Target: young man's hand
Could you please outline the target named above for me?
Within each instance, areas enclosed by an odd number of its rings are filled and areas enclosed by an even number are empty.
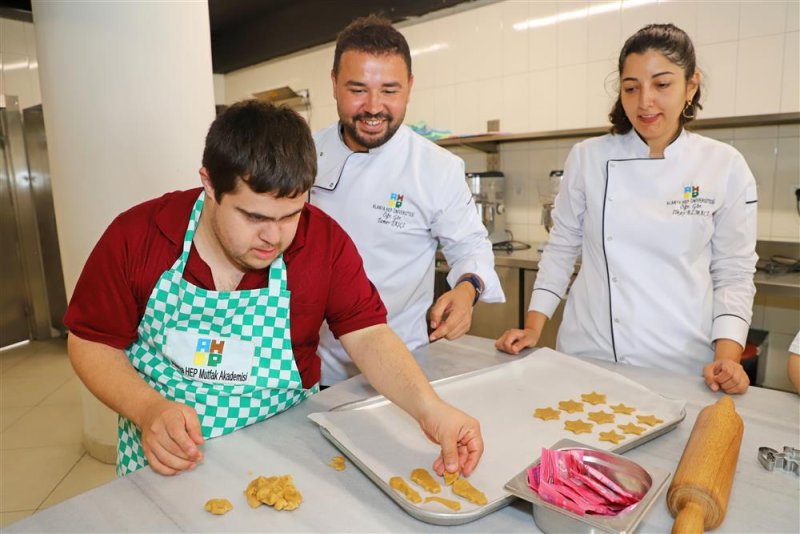
[[[163,475],[174,475],[183,471],[193,469],[204,457],[198,446],[204,442],[198,415],[193,408],[181,403],[162,399],[151,403],[144,412],[140,427],[142,431],[141,441],[145,456],[153,470]]]
[[[433,465],[433,469],[441,476],[446,471],[453,473],[460,472],[466,477],[475,469],[484,451],[484,445],[478,420],[442,401],[438,401],[434,407],[420,418],[419,424],[428,438],[442,448],[440,454]]]

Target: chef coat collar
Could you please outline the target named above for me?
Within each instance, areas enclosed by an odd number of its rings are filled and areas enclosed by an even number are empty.
[[[192,208],[202,188],[195,188],[188,191],[172,202],[165,202],[157,212],[154,219],[156,225],[164,236],[174,245],[182,245]],[[304,246],[309,220],[309,208],[304,204],[294,239],[284,252],[284,256],[292,254]]]
[[[387,142],[380,146],[363,152],[355,152],[348,147],[344,141],[342,124],[340,120],[335,126],[336,138],[332,143],[325,143],[324,150],[318,153],[318,171],[314,186],[331,191],[335,189],[338,184],[345,166],[349,158],[355,154],[370,155],[376,155],[386,150],[392,150],[392,147],[402,142],[401,139],[408,135],[409,130],[405,125],[401,125],[395,133]]]
[[[366,152],[358,152],[361,153],[378,154],[386,150],[391,146],[397,144],[399,139],[403,136],[407,134],[405,126],[402,123],[398,129],[387,142],[377,147],[371,149],[367,149]],[[337,129],[338,137],[341,143],[348,151],[353,152],[346,144],[344,140],[342,124],[340,120],[337,125]]]
[[[625,135],[628,146],[630,146],[635,158],[649,159],[650,148],[646,142],[638,133],[635,128],[631,128],[631,130]],[[680,132],[665,148],[663,159],[670,159],[678,154],[688,133],[685,128],[681,128]]]

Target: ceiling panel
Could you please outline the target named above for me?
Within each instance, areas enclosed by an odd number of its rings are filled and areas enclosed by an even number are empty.
[[[210,21],[213,71],[217,73],[225,73],[319,45],[334,41],[339,31],[355,18],[373,13],[380,14],[396,22],[473,0],[208,0]],[[31,0],[0,0],[0,17],[12,18],[31,21]]]

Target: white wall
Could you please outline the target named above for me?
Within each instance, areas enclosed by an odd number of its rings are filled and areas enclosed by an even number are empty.
[[[503,132],[541,131],[604,125],[612,96],[616,59],[624,39],[650,22],[673,22],[688,32],[697,48],[699,65],[705,74],[705,118],[800,111],[799,79],[800,17],[797,0],[775,1],[661,1],[519,31],[513,25],[531,19],[544,20],[615,2],[508,0],[401,27],[412,49],[416,81],[406,122],[426,121],[430,126],[460,134],[474,134],[485,130],[487,120],[500,119]],[[315,130],[336,119],[329,78],[334,49],[332,44],[317,49],[232,72],[225,76],[225,99],[230,103],[273,87],[288,85],[295,89],[309,89],[314,110],[311,123]]]
[[[696,46],[699,66],[704,75],[702,118],[725,117],[800,111],[800,1],[665,1],[559,22],[525,31],[515,31],[512,25],[526,20],[553,17],[610,2],[508,0],[400,27],[412,47],[415,84],[405,123],[424,121],[431,127],[463,135],[484,132],[487,120],[500,119],[502,132],[543,131],[608,125],[607,114],[615,94],[616,58],[625,39],[647,23],[672,22],[687,31]],[[800,242],[800,222],[792,191],[800,185],[800,126],[792,126],[706,130],[700,133],[730,143],[743,153],[759,184],[759,239]],[[296,90],[309,88],[312,104],[311,127],[317,130],[337,119],[329,78],[333,57],[333,44],[225,74],[225,98],[228,104],[270,88],[288,85]],[[511,143],[500,147],[500,168],[506,175],[507,221],[516,239],[528,242],[544,242],[548,237],[540,223],[541,210],[536,183],[553,169],[561,168],[575,139]],[[796,300],[760,295],[754,306],[753,327],[771,330],[770,353],[784,354],[800,323]],[[486,154],[456,147],[453,151],[465,160],[467,171],[487,170]],[[768,372],[770,385],[784,388],[786,380],[779,358],[771,358],[777,362]]]
[[[225,86],[224,75],[220,74],[213,74],[213,82],[215,102],[216,105],[223,105],[226,103],[225,96]]]
[[[100,2],[78,3],[33,1],[33,11],[55,212],[67,295],[71,294],[85,261],[103,231],[116,215],[136,204],[174,190],[200,185],[199,174],[205,135],[214,115],[214,102],[208,10],[206,2]]]
[[[615,96],[616,60],[625,38],[650,22],[674,22],[693,38],[704,77],[702,118],[723,117],[800,111],[800,2],[796,1],[662,1],[554,23],[520,32],[513,25],[527,20],[565,17],[582,9],[614,4],[606,1],[570,2],[508,0],[401,27],[412,49],[415,83],[405,123],[426,122],[430,127],[464,135],[485,131],[487,120],[500,119],[502,132],[543,131],[608,125],[607,114]],[[792,188],[800,185],[800,139],[797,126],[702,132],[734,144],[746,157],[759,183],[759,235],[760,239],[800,241],[800,222],[793,201]],[[310,122],[315,131],[337,119],[329,76],[333,58],[333,43],[312,50],[225,74],[225,99],[229,104],[267,89],[287,85],[296,90],[309,89],[312,103]],[[573,140],[508,144],[501,147],[501,168],[509,179],[509,224],[517,240],[545,241],[535,180],[562,166]],[[471,171],[486,170],[485,155],[473,151],[456,149]]]

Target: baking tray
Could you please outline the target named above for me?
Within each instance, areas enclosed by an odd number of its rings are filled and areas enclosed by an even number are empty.
[[[625,534],[633,533],[666,486],[670,473],[661,469],[632,462],[642,468],[650,478],[650,487],[633,510],[613,516],[605,516],[589,514],[579,515],[542,500],[528,485],[528,468],[539,463],[538,459],[508,482],[505,486],[512,494],[532,504],[534,519],[541,530],[545,532],[575,532]],[[549,448],[557,450],[579,448],[597,450],[596,448],[570,439],[563,439]]]
[[[451,495],[447,486],[437,495],[459,501],[463,508],[456,513],[436,503],[415,505],[389,487],[388,479],[400,475],[425,497],[426,493],[409,481],[411,469],[422,467],[433,473],[431,466],[440,449],[427,440],[413,419],[381,395],[309,415],[320,427],[322,434],[387,495],[412,516],[422,521],[439,525],[456,525],[470,522],[509,504],[515,498],[504,487],[506,482],[539,457],[541,449],[570,436],[600,450],[621,453],[657,437],[678,425],[685,417],[684,401],[663,397],[616,373],[582,360],[547,349],[539,349],[530,355],[515,361],[432,382],[432,386],[443,399],[480,420],[485,444],[485,451],[478,468],[469,478],[471,483],[487,495],[488,505],[477,506]],[[575,436],[563,429],[563,421],[576,418],[579,414],[562,414],[560,421],[543,421],[532,417],[534,409],[548,406],[556,408],[560,400],[580,400],[580,394],[595,391],[608,395],[605,406],[586,406],[586,411],[609,410],[607,405],[621,403],[636,407],[639,414],[654,414],[665,421],[639,436],[630,436],[618,444],[598,441],[597,432]],[[634,416],[618,415],[617,423],[635,422]],[[610,430],[612,426],[598,425],[600,430]]]

